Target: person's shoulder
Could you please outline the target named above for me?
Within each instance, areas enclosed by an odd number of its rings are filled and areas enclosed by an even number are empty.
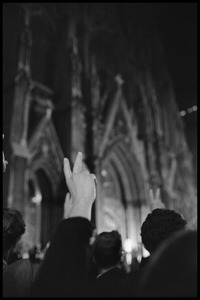
[[[18,276],[22,273],[27,275],[30,274],[30,276],[33,272],[33,268],[35,268],[30,260],[31,259],[21,259],[14,262],[7,266],[6,271],[7,274],[13,273],[11,274]],[[36,267],[37,269],[37,266]]]
[[[31,261],[28,259],[20,259],[7,266],[6,270],[3,275],[3,291],[4,297],[23,297],[28,294],[29,290],[34,278],[34,273],[35,273],[32,267],[33,267]]]
[[[18,260],[17,260],[14,262],[8,265],[7,267],[8,271],[9,269],[13,269],[23,267],[29,267],[30,265],[30,260],[28,259],[20,259]]]
[[[123,269],[117,268],[113,268],[109,270],[102,274],[96,279],[98,282],[103,281],[107,281],[107,280],[111,281],[115,281],[119,279],[123,278],[127,275],[126,274]]]
[[[96,281],[94,285],[93,284],[93,289],[94,297],[122,297],[126,296],[127,292],[124,289],[123,278],[125,281],[126,275],[126,274],[124,270],[118,268],[114,268],[104,273],[96,279]],[[124,286],[127,287],[127,285]]]

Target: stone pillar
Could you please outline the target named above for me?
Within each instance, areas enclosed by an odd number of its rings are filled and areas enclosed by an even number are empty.
[[[23,214],[24,210],[25,202],[27,201],[28,197],[28,178],[27,161],[27,157],[14,156],[12,157],[11,166],[11,170],[10,183],[9,190],[8,205],[9,207],[17,209]]]

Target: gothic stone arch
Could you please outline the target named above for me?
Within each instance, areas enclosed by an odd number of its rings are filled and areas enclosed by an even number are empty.
[[[50,89],[32,80],[27,75],[23,70],[16,78],[16,82],[12,120],[11,129],[11,143],[13,152],[11,164],[11,171],[9,187],[9,193],[8,206],[20,210],[27,220],[31,218],[30,214],[34,207],[30,205],[29,201],[38,202],[34,209],[38,210],[39,200],[42,200],[42,211],[37,213],[43,215],[42,219],[47,221],[43,227],[39,221],[37,227],[45,228],[46,232],[37,233],[45,244],[50,238],[56,224],[59,220],[59,213],[52,214],[52,206],[55,202],[57,198],[57,188],[63,175],[62,166],[64,157],[57,135],[51,116],[53,108],[51,100],[52,93]],[[44,217],[44,213],[50,215]],[[33,191],[30,193],[31,185]],[[36,231],[41,230],[36,228]],[[51,229],[49,227],[51,222]],[[35,239],[38,241],[38,237]]]
[[[141,243],[140,234],[140,227],[150,208],[147,179],[145,176],[146,172],[145,167],[144,157],[141,150],[139,142],[136,137],[136,132],[132,122],[130,113],[127,108],[120,85],[118,87],[115,98],[112,102],[105,124],[105,128],[101,138],[98,137],[98,143],[96,143],[97,173],[99,183],[96,204],[96,224],[99,232],[116,229],[121,233],[123,241],[128,238],[132,240],[134,249],[138,249]]]

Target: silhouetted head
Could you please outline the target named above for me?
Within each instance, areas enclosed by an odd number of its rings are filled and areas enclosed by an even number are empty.
[[[153,256],[147,270],[142,279],[141,288],[141,297],[197,297],[197,231],[181,231],[174,234],[168,239],[167,239]]]
[[[94,246],[94,251],[93,256],[96,263],[100,268],[108,268],[112,267],[116,265],[120,262],[121,258],[122,250],[122,243],[121,236],[118,231],[112,231],[110,232],[103,232],[97,236]]]
[[[142,225],[141,229],[141,233],[142,243],[143,243],[145,248],[151,253],[155,251],[161,243],[169,237],[174,233],[180,230],[182,230],[186,228],[187,222],[179,213],[173,210],[167,209],[161,209],[157,208],[159,209],[155,209],[149,214],[148,214],[145,220]]]
[[[22,235],[25,231],[25,224],[23,220],[22,216],[20,212],[14,209],[4,208],[3,211],[3,252],[9,251],[11,249],[15,247],[17,243],[20,239]]]

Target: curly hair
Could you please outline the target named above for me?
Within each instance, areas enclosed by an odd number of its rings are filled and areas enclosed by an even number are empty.
[[[122,249],[122,243],[121,236],[118,231],[114,230],[110,232],[103,232],[98,235],[95,242],[93,255],[96,263],[97,263],[97,265],[103,268],[105,268],[113,266],[119,262],[121,257]]]
[[[146,249],[151,253],[157,249],[157,248],[160,244],[174,233],[182,229],[186,229],[187,222],[179,213],[173,210],[167,209],[161,209],[157,208],[159,209],[155,209],[149,214],[147,216],[141,227],[141,234],[142,242]]]
[[[22,217],[21,213],[17,210],[13,209],[5,208],[3,210],[3,250],[4,252],[8,250],[12,247],[16,245],[19,240],[24,232],[25,232],[25,224]]]

